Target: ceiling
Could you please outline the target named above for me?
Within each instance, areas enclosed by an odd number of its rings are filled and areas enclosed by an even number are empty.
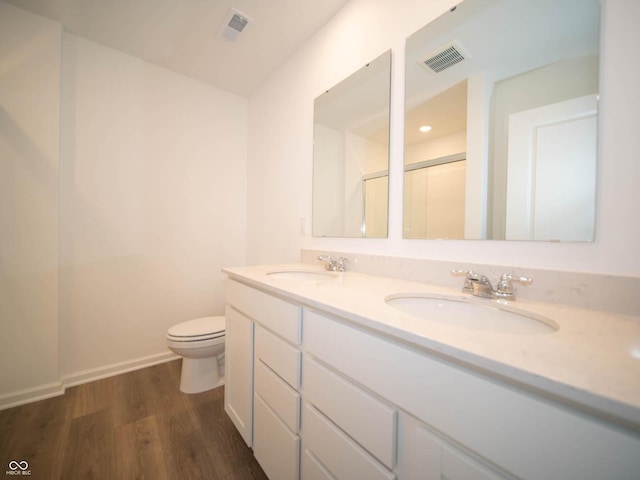
[[[284,62],[346,4],[347,0],[82,0],[3,0],[9,3],[61,23],[66,30],[90,40],[241,96],[248,97]],[[223,40],[218,34],[232,7],[251,19],[236,43]]]
[[[415,107],[405,112],[405,145],[412,145],[466,130],[467,108],[467,81],[465,80],[450,88]],[[421,132],[419,128],[427,123],[433,129],[426,133]]]

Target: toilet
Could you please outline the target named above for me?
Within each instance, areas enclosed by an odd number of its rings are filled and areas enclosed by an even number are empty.
[[[180,390],[185,393],[199,393],[219,386],[224,384],[225,316],[210,316],[186,321],[173,326],[167,330],[167,341],[169,349],[178,355],[183,356],[180,386]]]

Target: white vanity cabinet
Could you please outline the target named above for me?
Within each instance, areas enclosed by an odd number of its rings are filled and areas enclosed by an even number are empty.
[[[227,300],[231,311],[243,312],[254,324],[251,373],[252,395],[245,392],[245,400],[252,404],[252,446],[256,458],[269,478],[276,480],[295,480],[299,478],[300,452],[300,395],[301,353],[300,349],[301,329],[301,307],[272,295],[229,279],[227,287]],[[227,344],[231,348],[238,343],[229,340],[227,331]],[[230,382],[233,389],[236,381],[233,377]],[[232,367],[231,375],[236,374]]]
[[[383,336],[351,325],[339,319],[313,311],[304,311],[304,343],[306,352],[312,354],[370,392],[402,411],[398,471],[401,478],[426,480],[444,478],[459,480],[470,478],[518,478],[574,480],[585,479],[637,479],[640,471],[640,436],[613,425],[454,364]],[[303,443],[307,439],[303,428]]]
[[[585,479],[639,479],[640,466],[640,434],[509,382],[410,343],[353,322],[326,312],[318,301],[310,308],[260,290],[230,279],[228,291],[227,371],[228,411],[239,430],[247,421],[252,425],[254,454],[271,480],[416,480]],[[242,403],[241,395],[251,405],[249,417],[237,422]],[[248,354],[253,356],[252,362],[246,362]],[[239,347],[241,353],[229,351]]]

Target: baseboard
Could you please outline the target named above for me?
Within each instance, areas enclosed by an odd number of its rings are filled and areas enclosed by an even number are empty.
[[[92,369],[85,370],[62,376],[62,384],[66,388],[86,383],[121,374],[174,360],[181,358],[173,352],[169,351],[162,353],[130,360]]]
[[[113,376],[144,368],[158,364],[174,360],[181,358],[172,352],[163,352],[164,353],[139,358],[92,369],[85,370],[71,374],[62,376],[61,380],[23,390],[0,395],[0,410],[2,410],[64,394],[66,388]]]
[[[18,391],[0,395],[0,410],[2,410],[45,399],[61,395],[63,395],[65,391],[65,387],[61,381],[57,381],[46,384]]]

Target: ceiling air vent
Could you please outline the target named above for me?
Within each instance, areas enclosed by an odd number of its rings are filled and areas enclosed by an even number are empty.
[[[428,71],[432,73],[439,73],[448,68],[463,61],[468,58],[470,58],[470,56],[460,44],[454,41],[447,44],[417,61],[419,64]]]
[[[251,21],[249,17],[238,11],[232,8],[226,18],[218,34],[219,37],[232,42],[236,42],[241,34],[246,28]]]

